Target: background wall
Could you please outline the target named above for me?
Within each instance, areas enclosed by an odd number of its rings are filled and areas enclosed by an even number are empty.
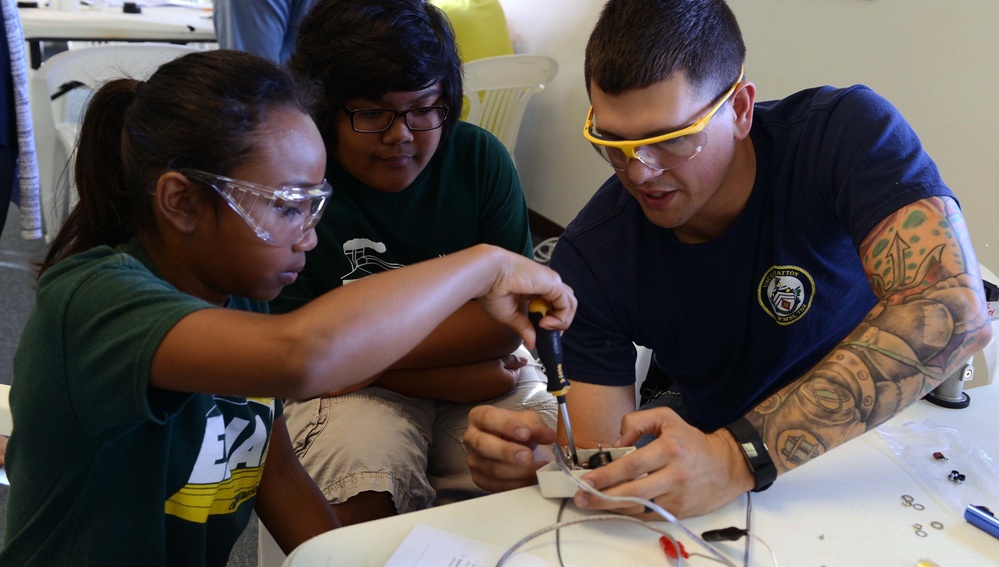
[[[931,0],[728,0],[740,22],[748,49],[747,76],[758,86],[758,100],[777,98],[803,88],[824,84],[840,86],[863,83],[890,99],[906,116],[941,169],[944,178],[960,199],[980,262],[999,272],[999,195],[995,173],[999,160],[999,38],[993,30],[999,19],[999,3],[992,0],[966,0],[954,4]],[[612,172],[580,135],[588,104],[582,77],[583,50],[605,0],[502,0],[516,51],[544,54],[558,59],[558,77],[529,105],[515,155],[531,208],[564,227]]]

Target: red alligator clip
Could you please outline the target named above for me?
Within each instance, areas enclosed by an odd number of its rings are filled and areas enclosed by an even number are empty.
[[[672,560],[676,560],[678,555],[677,550],[677,545],[679,548],[679,553],[684,559],[688,559],[690,555],[684,548],[681,542],[677,541],[674,546],[674,541],[670,538],[666,536],[662,536],[659,541],[660,545],[667,556]]]

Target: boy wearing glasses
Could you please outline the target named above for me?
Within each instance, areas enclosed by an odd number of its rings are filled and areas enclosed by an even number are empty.
[[[318,242],[296,284],[286,287],[271,309],[289,311],[329,290],[377,273],[455,252],[478,243],[491,243],[532,258],[526,203],[514,165],[503,145],[485,130],[459,121],[462,102],[461,62],[450,24],[440,10],[426,2],[395,0],[374,3],[364,0],[321,0],[303,20],[289,67],[318,87],[317,122],[328,149],[327,177],[334,190],[326,216],[316,227]],[[489,320],[476,301],[457,311],[427,339],[384,374],[372,376],[368,387],[354,391],[337,391],[316,399],[288,404],[286,413],[296,452],[345,525],[424,508],[435,502],[483,493],[473,484],[460,443],[471,404],[492,400],[501,407],[534,409],[553,425],[556,404],[534,367],[524,367],[531,357],[516,335]]]
[[[650,499],[680,517],[709,513],[747,490],[764,491],[778,476],[877,426],[934,389],[990,340],[982,283],[961,210],[913,131],[895,108],[865,87],[810,89],[777,101],[757,103],[755,87],[744,75],[745,49],[736,19],[723,0],[609,0],[590,38],[584,68],[592,107],[583,134],[615,172],[569,226],[553,252],[552,264],[580,299],[577,318],[564,335],[564,373],[573,384],[566,397],[576,440],[582,447],[646,445],[582,478],[608,493]],[[473,475],[480,486],[496,491],[531,484],[540,462],[531,457],[530,443],[550,444],[557,435],[530,415],[478,407],[471,412],[465,440]],[[635,414],[635,343],[654,350],[653,370],[666,377],[665,392],[648,406],[666,406]],[[642,515],[642,506],[604,502],[579,492],[574,502],[582,507]]]

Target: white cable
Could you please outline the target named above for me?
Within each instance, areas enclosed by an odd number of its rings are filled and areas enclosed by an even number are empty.
[[[778,563],[776,555],[767,543],[757,535],[750,533],[746,534],[755,540],[759,543],[766,549],[770,556],[772,561],[773,567],[778,567]]]
[[[550,259],[558,240],[558,237],[552,237],[543,241],[533,248],[535,260],[546,265],[549,263]]]
[[[721,562],[730,567],[738,567],[735,563],[728,559],[699,536],[690,530],[665,509],[650,500],[628,496],[611,496],[581,481],[572,474],[564,453],[559,444],[553,444],[553,451],[559,467],[575,485],[587,492],[609,501],[618,502],[626,502],[640,504],[654,511],[668,522],[674,525],[712,554]]]
[[[590,516],[564,522],[561,522],[544,527],[530,534],[511,546],[497,562],[495,567],[501,567],[520,547],[539,536],[552,531],[578,524],[591,522],[608,521],[623,521],[638,524],[650,530],[661,534],[667,537],[672,541],[676,542],[672,535],[665,530],[636,518],[628,516],[614,515],[607,514],[603,515]],[[682,566],[682,556],[678,556],[677,567]],[[679,551],[679,544],[675,546]]]
[[[752,500],[751,492],[747,491],[746,496],[747,501],[746,508],[746,519],[745,521],[746,525],[745,529],[747,534],[751,533]],[[744,564],[748,566],[750,557],[751,545],[751,540],[748,536],[746,539],[744,554]]]

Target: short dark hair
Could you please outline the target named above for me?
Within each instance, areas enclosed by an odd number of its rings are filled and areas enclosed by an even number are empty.
[[[594,84],[602,91],[612,95],[647,87],[669,79],[679,72],[696,88],[713,96],[727,89],[738,77],[745,59],[746,49],[736,18],[724,0],[609,0],[605,6],[587,44],[584,69],[587,93]]]
[[[443,102],[449,109],[443,128],[442,139],[447,139],[459,120],[463,101],[462,65],[452,27],[443,11],[424,0],[319,0],[301,22],[294,51],[288,63],[293,72],[308,81],[319,94],[315,118],[328,146],[335,146],[334,118],[346,100],[357,97],[377,99],[389,92],[418,91],[436,83],[442,86]]]
[[[149,193],[160,175],[171,169],[190,168],[226,175],[250,158],[258,143],[255,131],[273,110],[294,109],[311,115],[312,100],[289,71],[261,57],[240,51],[214,50],[189,54],[162,65],[147,81],[126,78],[109,81],[95,92],[84,113],[75,159],[74,182],[80,199],[55,238],[39,273],[63,258],[100,245],[116,246],[131,239],[141,227],[155,227]],[[205,191],[211,200],[217,199],[213,191]]]

